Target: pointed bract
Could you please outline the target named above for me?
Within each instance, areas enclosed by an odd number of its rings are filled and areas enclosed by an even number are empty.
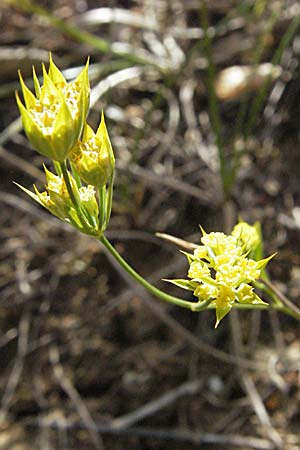
[[[216,307],[216,319],[215,328],[217,328],[221,320],[230,312],[232,308],[232,304],[227,304],[227,305]]]
[[[24,99],[25,107],[17,95],[17,103],[21,113],[24,130],[28,138],[34,147],[43,155],[55,161],[63,162],[67,158],[72,148],[81,136],[86,117],[88,111],[89,97],[88,63],[74,82],[67,83],[63,75],[54,63],[51,54],[48,74],[44,65],[42,65],[43,79],[43,84],[41,87],[33,67],[33,79],[35,88],[36,98],[26,86],[20,72],[19,75]]]
[[[24,81],[20,71],[18,71],[21,87],[23,95],[26,108],[29,109],[34,107],[36,103],[36,99],[35,97],[30,90],[29,90]]]
[[[40,98],[41,90],[40,84],[37,76],[36,73],[34,66],[32,67],[33,75],[33,79],[34,81],[35,93],[38,100]]]
[[[51,52],[50,51],[49,58],[49,68],[48,73],[49,77],[55,85],[67,86],[67,83],[63,75],[53,61]]]
[[[198,283],[184,279],[163,279],[163,281],[165,281],[175,285],[186,290],[193,291],[196,289]]]

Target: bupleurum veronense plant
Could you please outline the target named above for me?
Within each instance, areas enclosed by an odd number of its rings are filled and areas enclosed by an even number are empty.
[[[134,279],[155,296],[163,300],[192,311],[200,311],[206,309],[216,309],[216,327],[232,308],[275,308],[300,319],[299,314],[292,305],[276,292],[268,280],[265,268],[273,255],[266,258],[262,257],[262,237],[259,224],[251,225],[240,221],[233,229],[230,235],[219,232],[206,233],[202,228],[201,244],[195,246],[193,254],[185,253],[189,264],[187,279],[166,280],[179,287],[193,292],[195,300],[189,301],[167,294],[151,284],[135,271],[121,256],[105,236],[111,213],[115,160],[103,113],[96,133],[87,123],[90,90],[88,72],[88,63],[74,81],[67,82],[60,70],[55,65],[50,54],[49,71],[43,65],[43,82],[41,86],[33,68],[34,95],[27,87],[19,73],[23,96],[23,100],[16,94],[17,103],[21,114],[24,130],[33,147],[42,155],[51,160],[55,173],[45,167],[46,186],[42,193],[34,185],[34,193],[19,185],[18,186],[51,213],[74,227],[81,232],[97,238],[118,262]],[[264,295],[264,300],[258,295],[257,287]]]

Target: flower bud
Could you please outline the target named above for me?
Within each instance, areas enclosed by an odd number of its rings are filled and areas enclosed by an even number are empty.
[[[103,187],[111,178],[114,172],[115,162],[113,151],[105,123],[103,112],[102,114],[100,124],[96,133],[92,129],[87,123],[85,126],[82,141],[77,143],[70,154],[70,158],[76,169],[81,179],[86,183],[99,188]]]
[[[86,118],[89,102],[88,62],[83,70],[74,81],[67,83],[63,75],[55,65],[50,54],[49,70],[47,74],[45,67],[43,65],[43,85],[40,86],[38,79],[33,68],[33,77],[35,89],[35,95],[28,89],[24,82],[20,72],[19,73],[20,80],[25,106],[21,101],[16,92],[16,98],[22,119],[24,130],[29,140],[39,153],[53,160],[62,162],[67,158],[70,151],[76,142],[80,137]]]

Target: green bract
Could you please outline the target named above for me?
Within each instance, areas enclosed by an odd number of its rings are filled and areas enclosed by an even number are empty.
[[[224,233],[214,232],[208,234],[203,231],[203,235],[201,239],[201,244],[195,250],[193,254],[186,254],[190,265],[188,272],[188,276],[189,280],[167,280],[178,286],[192,291],[199,301],[210,300],[212,305],[216,307],[216,326],[229,312],[235,302],[247,304],[265,304],[261,298],[254,292],[254,288],[251,284],[261,276],[261,273],[272,256],[257,261],[249,257],[249,252],[257,247],[260,242],[260,238],[255,227],[241,221],[234,229],[231,235],[225,235]]]
[[[18,94],[16,93],[17,102],[21,115],[24,129],[27,136],[31,143],[39,153],[55,161],[64,161],[68,156],[72,148],[81,135],[88,111],[89,101],[89,95],[88,62],[83,70],[74,81],[67,83],[64,77],[54,63],[50,54],[50,61],[48,74],[43,64],[43,85],[40,84],[33,68],[33,78],[35,89],[35,95],[31,92],[25,84],[19,71],[20,80],[25,106],[21,101]]]
[[[80,177],[84,182],[92,185],[98,188],[102,188],[112,177],[115,165],[115,161],[113,151],[105,123],[104,116],[102,112],[100,124],[96,133],[92,129],[88,124],[85,125],[82,140],[77,142],[70,155],[70,159],[75,167]]]

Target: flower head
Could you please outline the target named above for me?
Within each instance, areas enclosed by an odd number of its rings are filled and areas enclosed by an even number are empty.
[[[251,284],[261,276],[261,272],[272,257],[262,259],[257,261],[249,257],[249,252],[259,244],[257,233],[253,227],[244,222],[242,222],[235,227],[231,235],[227,235],[219,232],[205,233],[203,230],[203,235],[201,239],[201,244],[197,247],[192,255],[188,254],[187,255],[190,266],[188,272],[188,276],[189,280],[167,280],[172,282],[176,285],[192,291],[195,296],[199,299],[199,302],[210,299],[212,304],[216,310],[216,327],[232,308],[235,302],[253,304],[265,304],[254,291],[254,287]]]
[[[70,158],[80,177],[85,182],[99,188],[103,187],[111,178],[114,172],[115,162],[113,151],[105,123],[104,115],[102,112],[100,124],[96,133],[92,129],[88,124],[85,125],[82,140],[77,142],[70,155]]]
[[[88,62],[83,70],[74,81],[67,83],[64,77],[54,63],[50,54],[50,61],[48,74],[43,64],[43,85],[41,86],[33,68],[33,78],[35,89],[35,95],[28,89],[23,80],[21,73],[19,72],[21,86],[25,105],[21,101],[18,94],[16,94],[17,103],[20,111],[25,132],[29,140],[36,149],[44,156],[56,161],[62,161],[66,159],[75,143],[80,137],[86,118],[89,102]]]

